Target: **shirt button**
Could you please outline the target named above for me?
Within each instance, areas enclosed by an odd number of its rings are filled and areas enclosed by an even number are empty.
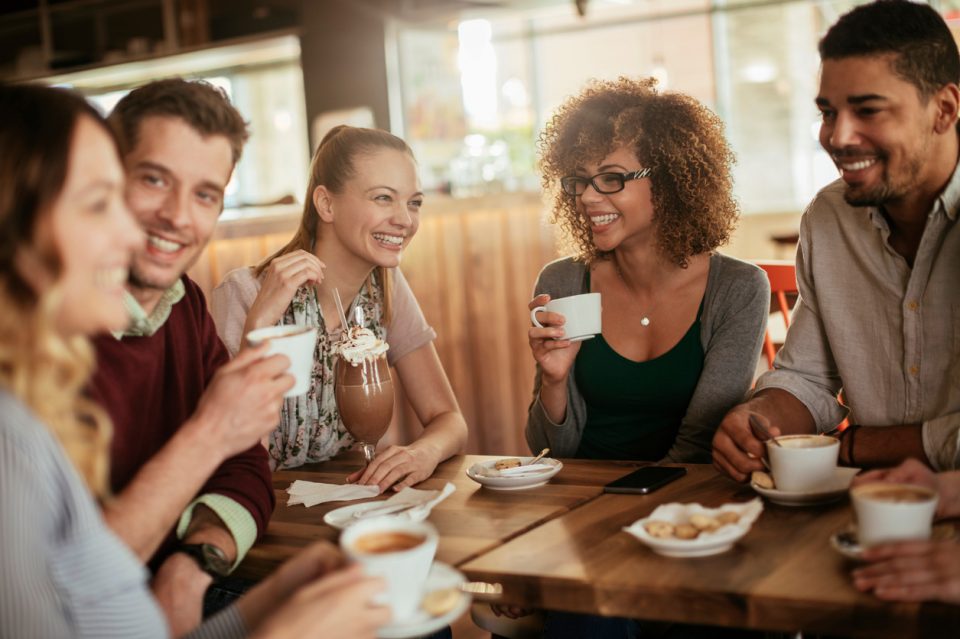
[[[919,306],[918,302],[914,301],[908,302],[908,306],[909,310],[914,311],[918,310]]]
[[[919,367],[915,365],[909,368],[910,375],[911,374],[915,376],[918,375],[919,371]]]

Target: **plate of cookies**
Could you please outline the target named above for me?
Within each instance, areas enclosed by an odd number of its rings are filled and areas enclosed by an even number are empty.
[[[550,458],[541,458],[534,461],[535,457],[511,457],[475,463],[466,470],[467,476],[486,487],[495,490],[518,490],[531,488],[543,485],[564,467],[561,461]]]
[[[623,529],[657,553],[670,557],[700,557],[718,554],[728,550],[747,533],[763,510],[762,500],[757,498],[745,503],[725,504],[717,508],[707,508],[697,503],[684,504],[672,503],[659,506],[647,517],[637,521]]]

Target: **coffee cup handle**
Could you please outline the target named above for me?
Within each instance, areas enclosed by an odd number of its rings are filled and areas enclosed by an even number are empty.
[[[531,315],[530,313],[531,321],[534,325],[539,328],[546,328],[537,320],[536,315],[539,312],[546,311],[546,306],[538,306],[531,310]]]

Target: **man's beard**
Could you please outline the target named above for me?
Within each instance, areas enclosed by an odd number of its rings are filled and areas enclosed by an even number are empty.
[[[902,178],[895,181],[885,171],[881,183],[869,189],[847,185],[844,195],[845,201],[852,206],[862,207],[867,206],[879,207],[902,198],[911,192],[916,186],[923,165],[922,154],[912,157],[905,165]]]

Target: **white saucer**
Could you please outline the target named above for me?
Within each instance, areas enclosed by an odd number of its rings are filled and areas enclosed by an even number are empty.
[[[863,561],[863,549],[859,543],[856,527],[851,525],[844,530],[834,533],[830,538],[830,544],[837,552],[851,560],[859,562]],[[944,522],[934,524],[931,531],[931,540],[946,540],[954,538],[957,532],[952,524]]]
[[[466,469],[467,476],[478,483],[492,490],[520,490],[537,487],[545,484],[562,469],[563,465],[560,461],[550,458],[542,458],[537,464],[546,464],[554,467],[539,472],[521,476],[511,476],[495,477],[482,474],[484,469],[493,469],[497,460],[477,463]],[[524,464],[532,460],[531,456],[517,458]]]
[[[460,598],[456,605],[444,615],[433,617],[424,611],[420,610],[410,618],[388,624],[377,631],[377,637],[381,639],[403,639],[421,636],[435,632],[449,625],[468,610],[471,600],[470,594],[460,593]],[[426,583],[425,594],[437,590],[457,587],[466,581],[464,575],[452,567],[442,562],[434,562]]]
[[[804,506],[825,504],[841,499],[846,493],[853,478],[860,470],[859,468],[837,467],[835,476],[820,489],[812,491],[792,492],[763,488],[753,483],[749,484],[752,489],[774,503],[786,506]]]

